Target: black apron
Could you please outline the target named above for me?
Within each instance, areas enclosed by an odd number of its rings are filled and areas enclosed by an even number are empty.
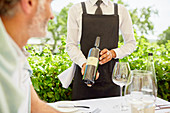
[[[105,48],[109,49],[107,50],[113,49],[118,47],[119,33],[119,20],[118,9],[117,4],[114,4],[114,8],[115,14],[111,15],[97,15],[87,14],[85,4],[84,2],[81,2],[83,11],[82,18],[82,34],[80,43],[81,47],[81,50],[87,59],[89,49],[93,47],[94,47],[95,40],[97,36],[101,37],[100,42],[100,46],[99,47],[101,51]],[[72,93],[72,100],[92,99],[97,98],[120,96],[120,87],[113,83],[112,80],[112,71],[116,61],[118,61],[119,60],[112,59],[112,60],[106,63],[107,64],[99,65],[98,67],[98,71],[100,74],[98,80],[96,80],[92,87],[88,87],[82,80],[81,68],[77,65],[76,64],[76,69],[74,77]]]

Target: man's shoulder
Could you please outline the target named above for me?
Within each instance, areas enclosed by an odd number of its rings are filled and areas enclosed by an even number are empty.
[[[10,41],[7,34],[2,22],[1,21],[0,19],[0,48],[4,48],[2,49],[0,49],[0,71],[2,71],[2,70],[9,74],[9,75],[13,75],[12,74],[16,67],[17,63],[17,54],[14,48],[11,46]]]
[[[118,4],[118,7],[122,9],[126,8],[124,7],[126,6],[122,4]]]
[[[69,10],[69,13],[72,14],[76,14],[76,15],[81,13],[82,12],[82,8],[81,3],[77,3],[73,5],[72,5]]]
[[[80,10],[81,5],[81,1],[80,3],[73,4],[70,9],[70,10],[74,10],[72,9],[76,10]]]
[[[125,8],[125,5],[114,2],[109,1],[111,5],[112,3],[114,7],[114,4],[117,4],[118,8],[122,8],[120,9]]]

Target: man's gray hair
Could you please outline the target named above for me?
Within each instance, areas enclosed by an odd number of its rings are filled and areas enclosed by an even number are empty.
[[[14,6],[21,0],[0,0],[0,16],[3,15],[9,15],[14,8]]]
[[[12,15],[15,13],[15,8],[16,10],[15,5],[21,0],[0,0],[0,16],[5,15],[11,16]],[[39,0],[39,5],[44,5],[45,1],[46,0]]]

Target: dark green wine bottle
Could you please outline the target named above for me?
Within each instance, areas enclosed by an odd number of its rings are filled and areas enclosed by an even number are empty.
[[[87,61],[85,69],[85,74],[84,72],[83,81],[88,85],[86,86],[90,87],[95,83],[94,79],[95,80],[97,70],[99,61],[99,51],[100,51],[99,47],[100,41],[100,37],[98,37],[100,36],[96,37],[96,39],[94,47],[89,50]]]

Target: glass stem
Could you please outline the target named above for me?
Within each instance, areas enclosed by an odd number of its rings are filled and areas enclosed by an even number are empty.
[[[121,103],[120,107],[121,111],[126,111],[127,109],[125,105],[124,104],[124,98],[122,94],[123,86],[120,86],[120,93],[121,99]]]
[[[121,103],[120,108],[122,112],[123,107],[122,104],[123,99],[122,96],[122,91],[123,87],[121,85],[120,87],[120,91]]]
[[[122,98],[122,92],[123,86],[120,86],[120,95]]]

